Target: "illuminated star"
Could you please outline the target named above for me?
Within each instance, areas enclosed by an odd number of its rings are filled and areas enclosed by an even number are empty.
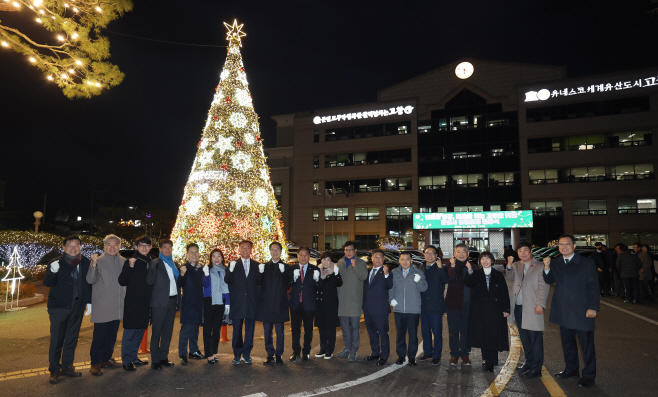
[[[233,150],[233,144],[232,146],[233,137],[225,136],[221,136],[217,139],[217,143],[213,146],[219,150],[221,155],[223,155],[225,151],[232,150]]]
[[[204,168],[207,164],[212,163],[213,159],[212,160],[213,155],[213,151],[211,150],[212,151],[207,151],[202,154],[199,158],[199,165]]]
[[[269,218],[268,216],[264,216],[261,220],[262,227],[268,231],[271,231],[271,226],[272,228],[273,223]]]
[[[243,191],[239,188],[236,187],[235,192],[229,199],[233,201],[234,201],[236,209],[240,210],[242,206],[250,204],[249,203],[249,194],[247,191]]]
[[[233,40],[237,40],[240,47],[242,47],[241,38],[247,35],[243,32],[241,30],[244,24],[238,25],[237,20],[238,19],[234,19],[233,25],[229,25],[228,23],[224,22],[225,27],[228,29],[226,40],[230,42]]]

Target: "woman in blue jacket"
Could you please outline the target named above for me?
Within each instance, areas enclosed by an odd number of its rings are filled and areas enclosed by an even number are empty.
[[[225,271],[224,258],[221,249],[214,249],[210,254],[209,264],[204,266],[203,270],[205,277],[203,277],[203,303],[204,321],[203,332],[205,355],[210,365],[218,362],[217,353],[223,316],[229,309],[229,290],[228,286],[224,281]]]

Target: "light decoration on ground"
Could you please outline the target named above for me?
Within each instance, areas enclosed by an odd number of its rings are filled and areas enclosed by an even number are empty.
[[[286,246],[279,213],[270,180],[259,129],[258,117],[253,108],[253,102],[249,89],[240,50],[243,26],[235,21],[231,24],[225,24],[228,30],[227,37],[229,44],[225,65],[221,71],[219,84],[212,87],[212,99],[201,138],[193,144],[200,142],[192,171],[184,190],[182,202],[172,234],[175,260],[182,261],[185,245],[192,242],[203,243],[201,254],[204,258],[216,247],[220,247],[226,256],[226,260],[237,258],[237,247],[240,240],[248,239],[254,243],[253,256],[256,260],[265,261],[269,259],[269,245],[274,239]],[[215,149],[211,161],[199,161],[210,148]],[[208,184],[208,190],[200,188],[201,184]],[[287,248],[282,255],[287,259]]]
[[[20,257],[18,253],[18,247],[15,246],[11,257],[9,266],[7,268],[7,273],[2,281],[7,283],[5,303],[5,311],[10,310],[15,310],[19,309],[20,287],[20,281],[25,278],[21,273]],[[7,304],[10,294],[11,296],[11,301],[10,308],[7,310]],[[17,289],[16,300],[16,306],[14,306],[14,294]],[[11,294],[10,293],[11,288]]]

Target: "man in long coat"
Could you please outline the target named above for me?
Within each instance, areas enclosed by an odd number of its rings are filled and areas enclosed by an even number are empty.
[[[360,343],[360,317],[362,312],[363,298],[363,283],[368,277],[367,263],[356,256],[355,244],[351,241],[347,241],[343,246],[345,255],[336,265],[339,269],[343,282],[342,286],[338,288],[339,308],[339,313],[345,346],[344,350],[338,353],[337,356],[343,358],[348,357],[348,361],[355,362],[357,357],[357,353]]]

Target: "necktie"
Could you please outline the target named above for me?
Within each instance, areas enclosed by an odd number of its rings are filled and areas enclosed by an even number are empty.
[[[300,270],[300,276],[302,284],[303,284],[304,280],[304,274],[305,266],[303,266]],[[300,291],[300,297],[299,301],[302,302],[302,299],[303,291],[304,290]]]
[[[565,264],[568,264],[570,261],[570,259],[565,259]]]
[[[246,261],[243,261],[244,268],[245,272],[245,274],[248,278],[248,271],[249,273],[248,266],[248,265]]]
[[[406,278],[408,272],[409,271],[405,269],[404,271],[403,269],[403,277]]]
[[[74,277],[76,281],[75,285],[76,287],[76,292],[75,297],[78,298],[77,282],[78,276],[78,266],[76,266],[74,272]]]
[[[371,285],[372,283],[372,282],[377,271],[378,270],[374,270],[371,272],[370,283]]]

